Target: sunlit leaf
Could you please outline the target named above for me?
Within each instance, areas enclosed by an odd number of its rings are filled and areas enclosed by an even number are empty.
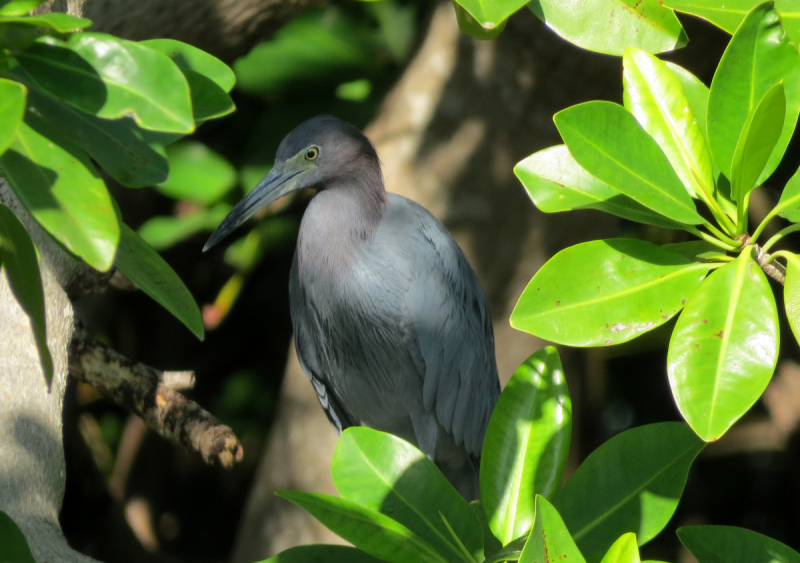
[[[236,185],[237,179],[236,170],[225,158],[198,141],[190,141],[186,140],[167,147],[167,155],[169,162],[169,175],[166,181],[156,186],[158,191],[175,199],[184,199],[203,204],[207,204],[215,202]]]
[[[764,273],[745,250],[737,259],[710,274],[688,301],[676,324],[669,346],[667,369],[673,396],[682,415],[700,437],[707,441],[716,440],[755,403],[766,387],[774,371],[777,359],[778,343],[777,309],[772,291]]]
[[[170,247],[202,231],[213,231],[228,214],[233,207],[226,203],[219,203],[210,208],[201,208],[189,214],[176,216],[156,216],[144,222],[138,230],[139,235],[151,246],[157,250],[162,250]]]
[[[0,0],[0,15],[5,16],[22,16],[27,14],[46,0]]]
[[[787,264],[784,288],[784,303],[788,321],[797,342],[800,343],[800,259],[797,255],[791,254],[787,259]]]
[[[92,24],[91,20],[56,12],[23,17],[3,16],[0,9],[0,25],[7,24],[25,25],[40,28],[47,28],[60,33],[68,32],[88,27]]]
[[[139,44],[159,51],[167,55],[179,68],[192,70],[209,78],[227,93],[233,88],[236,79],[233,70],[220,60],[204,51],[186,43],[171,39],[152,39],[139,42]]]
[[[481,459],[481,497],[491,529],[504,545],[527,532],[533,525],[535,512],[534,499],[538,493],[546,498],[553,498],[560,485],[570,443],[572,412],[570,397],[558,352],[554,347],[549,346],[533,354],[516,371],[504,390],[493,412],[487,431]]]
[[[784,188],[780,199],[773,211],[775,214],[792,222],[800,222],[800,169],[789,179]]]
[[[640,563],[640,556],[635,533],[630,532],[623,535],[616,541],[612,545],[606,553],[601,562],[602,563]]]
[[[22,121],[25,108],[26,98],[26,89],[22,84],[4,78],[0,78],[0,155],[4,152],[12,142],[17,133],[18,127]]]
[[[535,523],[519,559],[519,563],[554,563],[559,562],[584,563],[585,561],[557,510],[548,500],[540,495],[535,496]]]

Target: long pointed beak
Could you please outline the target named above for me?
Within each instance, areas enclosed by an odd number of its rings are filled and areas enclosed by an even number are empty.
[[[250,193],[235,206],[213,233],[203,248],[203,252],[207,251],[245,222],[259,210],[294,190],[296,183],[295,177],[304,170],[287,170],[283,167],[275,166],[267,175]]]

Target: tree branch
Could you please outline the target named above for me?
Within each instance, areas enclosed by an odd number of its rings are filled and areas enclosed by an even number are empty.
[[[755,260],[766,274],[782,285],[784,285],[785,281],[786,268],[780,263],[772,259],[772,255],[766,252],[758,245],[753,244],[756,251],[755,256]]]
[[[195,403],[173,389],[193,386],[194,372],[164,372],[143,364],[131,361],[106,345],[93,339],[86,331],[79,327],[75,332],[70,346],[69,373],[78,380],[91,385],[118,404],[141,417],[150,428],[162,436],[191,450],[199,453],[208,464],[230,467],[243,458],[243,449],[233,431]]]

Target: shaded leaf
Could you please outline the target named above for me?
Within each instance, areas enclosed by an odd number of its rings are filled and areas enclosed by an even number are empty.
[[[535,496],[535,510],[536,514],[535,523],[519,559],[519,563],[584,563],[585,561],[558,512],[549,501],[540,495]]]
[[[220,60],[204,51],[186,43],[171,39],[152,39],[139,42],[139,44],[161,52],[167,55],[179,68],[191,70],[210,79],[220,87],[227,94],[233,88],[236,79],[233,70]]]
[[[690,258],[669,252],[649,242],[626,239],[609,239],[588,242],[565,249],[554,256],[535,275],[522,294],[511,315],[510,325],[550,341],[575,346],[595,346],[616,344],[628,341],[663,324],[678,312],[700,284],[711,265],[693,262]]]
[[[493,21],[491,26],[487,27],[482,26],[468,11],[459,4],[457,0],[453,0],[453,3],[459,28],[462,33],[479,40],[492,40],[499,36],[505,28],[506,19],[496,23]]]
[[[474,500],[469,503],[481,526],[485,557],[489,558],[498,553],[503,547],[501,543],[493,533],[489,526],[483,506],[480,500]]]
[[[207,204],[215,202],[236,185],[237,180],[236,169],[223,157],[210,149],[204,144],[197,141],[186,140],[168,147],[166,151],[169,162],[169,174],[166,181],[156,186],[157,190],[163,194],[176,199],[184,199],[198,203]]]
[[[788,181],[783,190],[779,201],[775,208],[770,212],[792,222],[800,222],[800,170],[798,170]]]
[[[211,79],[199,73],[189,69],[181,69],[189,85],[192,105],[193,118],[198,124],[204,121],[228,115],[235,110],[235,106],[230,96]]]
[[[525,6],[528,0],[494,0],[490,1],[482,0],[456,0],[484,29],[492,29],[497,27],[515,12]]]
[[[226,203],[219,203],[210,209],[202,208],[186,215],[172,216],[156,216],[144,222],[138,230],[138,234],[152,247],[156,250],[162,250],[170,247],[202,231],[213,231],[230,212],[232,206]]]
[[[353,502],[323,494],[297,491],[280,491],[275,494],[286,499],[304,509],[332,531],[365,552],[391,563],[405,563],[411,561],[443,563],[447,561],[419,537],[403,525],[380,513],[364,508]]]
[[[31,16],[11,17],[0,15],[0,25],[5,24],[9,24],[25,25],[40,28],[47,28],[60,33],[64,33],[88,27],[92,24],[92,20],[77,17],[62,13],[55,12]]]
[[[25,108],[26,98],[26,88],[20,83],[0,77],[0,155],[4,152],[12,142],[17,132],[18,127],[22,120]]]
[[[578,10],[572,0],[533,0],[528,5],[531,11],[559,36],[580,47],[593,51],[620,56],[626,48],[634,46],[653,54],[680,48],[686,44],[688,39],[675,13],[657,0],[590,0],[582,3]]]
[[[188,328],[198,339],[204,340],[204,328],[200,311],[192,295],[178,276],[156,251],[151,248],[140,236],[122,222],[119,247],[114,263],[135,285],[161,305]]]
[[[782,563],[800,563],[800,554],[782,543],[763,535],[743,528],[728,526],[690,526],[678,528],[677,534],[681,542],[697,559],[701,563],[753,563],[757,562]]]
[[[708,140],[713,157],[722,172],[730,179],[736,146],[750,114],[769,89],[782,80],[786,98],[785,119],[781,135],[763,171],[756,182],[757,186],[770,176],[782,158],[794,130],[800,110],[800,56],[796,47],[790,44],[771,2],[765,2],[755,7],[738,28],[725,51],[716,72],[711,86],[708,108]]]
[[[501,395],[493,412],[487,431],[481,458],[481,496],[491,529],[504,545],[529,531],[534,523],[536,494],[553,499],[560,484],[570,444],[572,413],[570,397],[558,352],[554,347],[548,346],[532,355],[517,369]]]
[[[105,186],[88,158],[73,146],[56,144],[23,122],[18,129],[16,137],[9,149],[0,157],[0,164],[11,187],[24,206],[45,229],[68,249],[98,270],[105,271],[111,267],[119,236],[119,227],[111,199]]]
[[[698,224],[703,222],[696,209],[692,200],[664,154],[654,139],[644,131],[633,116],[621,106],[609,102],[594,101],[573,106],[556,114],[554,118],[557,127],[575,160],[592,175],[643,205],[673,220],[688,224]]]
[[[36,563],[29,548],[26,538],[13,520],[4,512],[0,510],[0,560],[4,563]]]
[[[381,563],[380,559],[375,558],[356,548],[339,545],[300,545],[286,550],[260,563]]]
[[[680,499],[691,463],[705,445],[684,423],[665,422],[633,428],[610,439],[591,454],[581,465],[558,494],[554,503],[580,549],[589,563],[600,561],[611,545],[623,534],[630,532],[636,533],[639,545],[643,545],[657,535],[669,521]]]
[[[174,63],[164,54],[133,42],[98,33],[80,33],[71,35],[65,42],[45,36],[14,55],[22,66],[40,86],[53,95],[88,113],[104,118],[113,119],[131,115],[139,126],[145,129],[177,133],[188,133],[194,130],[189,88],[184,76]]]
[[[565,145],[557,145],[538,152],[521,161],[515,166],[514,171],[536,206],[543,212],[550,213],[581,209],[597,209],[633,221],[674,229],[680,228],[681,224],[673,221],[645,207],[594,177],[583,169],[574,159]]]
[[[755,403],[766,387],[774,371],[777,359],[778,343],[777,309],[771,289],[764,273],[752,259],[749,250],[744,250],[738,258],[710,274],[688,301],[676,324],[669,346],[667,368],[673,396],[682,415],[700,437],[707,441],[716,440]]]
[[[24,226],[9,208],[0,203],[0,266],[5,272],[11,289],[18,302],[29,318],[46,382],[49,389],[53,376],[53,361],[47,345],[45,304],[44,293],[35,248]]]
[[[365,508],[385,514],[412,531],[449,561],[464,559],[464,555],[443,522],[442,515],[461,542],[477,561],[483,560],[482,534],[479,522],[469,505],[453,487],[431,460],[415,447],[395,436],[365,427],[351,427],[343,432],[334,454],[332,469],[333,482],[342,497]]]

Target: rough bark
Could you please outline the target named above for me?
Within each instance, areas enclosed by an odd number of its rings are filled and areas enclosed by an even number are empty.
[[[450,2],[437,6],[420,49],[366,132],[376,145],[382,161],[387,189],[420,202],[444,222],[466,253],[493,305],[499,372],[504,383],[523,360],[544,343],[510,328],[508,320],[517,298],[540,265],[557,250],[581,240],[600,238],[610,231],[613,219],[581,213],[550,217],[536,212],[513,174],[513,164],[537,150],[560,142],[551,118],[557,110],[586,99],[619,97],[619,60],[580,51],[557,38],[525,10],[512,18],[498,41],[482,43],[460,35]],[[294,359],[288,366],[279,410],[243,521],[234,555],[234,561],[253,561],[299,543],[336,541],[336,537],[313,520],[272,495],[280,487],[328,492],[333,490],[329,467],[336,439],[314,397],[313,390]],[[564,357],[568,366],[573,356]]]

